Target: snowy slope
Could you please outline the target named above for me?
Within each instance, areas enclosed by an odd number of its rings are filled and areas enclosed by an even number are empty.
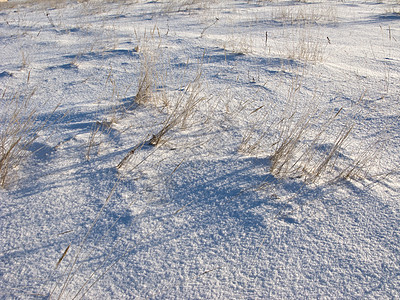
[[[1,156],[7,146],[4,135],[15,103],[24,103],[21,119],[34,109],[35,139],[21,151],[25,159],[12,169],[8,186],[0,190],[0,295],[2,299],[274,299],[333,298],[400,299],[400,154],[400,5],[398,1],[188,1],[97,0],[81,1],[11,1],[0,4],[0,30]],[[301,130],[288,155],[281,168],[274,166],[286,137],[293,137]],[[148,82],[145,98],[138,98],[138,92]],[[161,133],[158,145],[148,142]],[[332,151],[332,158],[320,166]]]

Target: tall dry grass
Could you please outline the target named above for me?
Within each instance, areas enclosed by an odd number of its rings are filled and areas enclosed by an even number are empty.
[[[38,112],[36,107],[31,105],[31,100],[35,92],[35,90],[25,96],[15,94],[9,97],[4,92],[1,98],[0,129],[0,186],[4,188],[8,187],[15,183],[17,179],[17,172],[23,163],[30,155],[29,146],[38,138],[38,134],[45,124],[37,121]]]

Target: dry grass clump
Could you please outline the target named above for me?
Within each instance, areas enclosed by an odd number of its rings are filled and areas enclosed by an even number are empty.
[[[135,102],[142,105],[149,104],[157,105],[157,99],[155,96],[155,92],[159,83],[164,81],[161,75],[161,72],[158,72],[157,68],[160,63],[160,58],[161,36],[157,27],[154,27],[150,33],[145,32],[142,39],[140,37],[139,46],[135,49],[139,52],[140,58],[140,73],[138,78],[137,93],[135,97]]]
[[[302,85],[299,74],[292,81],[284,108],[276,114],[277,107],[271,110],[276,113],[267,112],[263,105],[252,110],[249,115],[249,129],[244,132],[238,149],[241,153],[249,155],[262,155],[266,148],[269,153],[270,161],[270,172],[278,178],[302,178],[305,182],[312,183],[335,182],[343,179],[366,178],[370,176],[369,171],[373,168],[381,148],[375,144],[364,151],[359,151],[349,148],[354,148],[352,144],[352,134],[356,125],[350,116],[346,115],[344,108],[338,108],[334,111],[328,110],[321,110],[319,106],[320,100],[315,95],[313,99],[303,99],[300,104],[299,95]],[[354,108],[348,112],[354,113]]]
[[[314,36],[310,35],[312,34],[303,30],[294,35],[293,43],[286,48],[286,56],[288,59],[314,63],[323,61],[323,56],[325,48],[327,44],[324,45],[323,42]]]
[[[288,109],[275,127],[277,133],[275,141],[272,145],[274,149],[271,158],[271,165],[270,169],[272,174],[278,177],[301,177],[307,182],[333,182],[344,179],[366,177],[371,164],[377,157],[376,147],[371,151],[367,150],[354,155],[348,153],[346,149],[351,144],[351,135],[356,124],[352,121],[347,121],[342,123],[343,108],[338,109],[336,112],[320,111],[316,108],[310,109],[302,113],[297,113],[293,106],[292,109]],[[351,120],[351,117],[345,117],[346,120]]]
[[[100,147],[102,143],[99,139],[99,137],[103,132],[107,134],[111,131],[111,127],[113,123],[113,121],[114,120],[110,121],[102,120],[104,121],[96,121],[92,126],[90,134],[88,139],[87,148],[85,156],[86,160],[90,160],[90,159],[92,152],[99,154],[100,150]],[[96,149],[97,151],[94,150]]]
[[[273,145],[275,149],[271,157],[271,173],[278,177],[304,177],[306,181],[315,181],[327,171],[332,169],[339,153],[353,128],[352,124],[347,125],[337,133],[336,137],[329,136],[328,129],[341,112],[340,110],[330,117],[316,129],[311,129],[315,124],[321,121],[325,115],[320,114],[309,111],[298,116],[294,114],[281,119],[278,125],[278,137],[276,141]]]
[[[342,110],[338,112],[330,116],[328,120],[321,124],[317,130],[311,130],[312,124],[317,119],[321,120],[319,116],[304,115],[296,122],[283,131],[278,140],[274,145],[275,149],[271,157],[271,165],[270,170],[273,175],[282,178],[292,178],[299,177],[310,183],[321,182],[336,182],[345,179],[361,179],[369,177],[369,172],[378,156],[380,147],[375,147],[362,151],[356,155],[346,156],[346,147],[351,143],[351,134],[355,125],[354,123],[347,123],[343,125],[333,134],[327,129],[331,126],[339,126],[338,124],[334,124]],[[282,120],[287,125],[290,120]]]
[[[162,3],[162,6],[161,13],[168,13],[183,12],[190,13],[194,11],[205,10],[203,9],[209,8],[210,4],[217,2],[216,0],[176,0],[174,1],[158,1]]]
[[[238,33],[233,33],[225,35],[227,36],[227,37],[225,41],[223,41],[223,47],[225,51],[232,52],[238,54],[249,54],[253,52],[254,45],[255,43],[252,37],[248,35],[242,35]]]
[[[241,153],[249,155],[253,155],[260,151],[262,147],[263,140],[269,135],[270,128],[263,128],[260,132],[260,124],[266,124],[266,120],[268,119],[269,115],[268,113],[264,112],[264,105],[256,108],[251,111],[249,115],[251,119],[249,127],[243,134],[238,150]]]
[[[1,6],[1,7],[8,8],[14,8],[19,6],[38,5],[42,8],[56,8],[63,7],[70,1],[66,0],[34,0],[14,1],[0,0]]]
[[[156,63],[156,59],[154,55],[148,51],[141,51],[141,66],[139,78],[138,83],[138,90],[136,95],[135,100],[138,104],[148,104],[154,100],[153,95],[156,83],[156,76],[157,74],[155,69]]]
[[[194,122],[205,122],[201,116],[194,116],[202,111],[199,108],[200,104],[209,100],[203,88],[201,66],[194,79],[190,82],[168,92],[165,87],[157,88],[156,84],[160,82],[164,82],[160,75],[160,65],[157,57],[162,54],[158,51],[160,48],[160,43],[156,48],[156,53],[149,47],[140,47],[142,56],[141,63],[141,71],[138,83],[138,90],[134,101],[142,105],[150,105],[156,108],[160,113],[165,114],[164,121],[159,124],[155,133],[149,135],[147,140],[134,147],[121,161],[116,168],[121,169],[141,147],[146,144],[152,146],[161,146],[168,142],[166,135],[175,129],[185,130],[194,125]]]
[[[117,166],[117,169],[120,169],[129,162],[132,156],[141,148],[146,144],[153,146],[161,146],[169,141],[165,137],[170,131],[177,128],[183,130],[184,130],[191,126],[193,119],[199,120],[194,116],[198,110],[199,105],[209,100],[209,97],[205,96],[201,81],[201,72],[199,72],[193,81],[186,86],[183,91],[179,91],[178,94],[175,94],[175,99],[168,99],[164,101],[169,105],[166,108],[167,114],[161,125],[161,129],[151,136],[149,140],[139,144],[129,151]],[[167,93],[163,93],[163,97],[169,97]]]
[[[272,12],[271,18],[284,24],[291,25],[311,25],[316,24],[337,23],[337,12],[336,8],[330,5],[318,5],[316,6],[304,5],[298,4],[300,5],[289,5],[281,6]]]
[[[199,72],[193,81],[186,86],[183,91],[176,95],[176,100],[170,99],[166,101],[169,105],[168,110],[168,114],[164,122],[163,122],[161,130],[152,136],[149,142],[152,145],[157,146],[163,141],[163,137],[172,129],[178,127],[184,130],[191,126],[190,123],[200,104],[208,100],[204,93],[201,81],[201,72]]]
[[[135,98],[135,102],[141,105],[151,105],[157,107],[168,114],[164,121],[160,130],[151,137],[149,144],[155,146],[160,144],[167,132],[176,127],[180,127],[181,129],[185,129],[190,126],[190,120],[195,112],[198,105],[207,99],[204,95],[201,79],[201,67],[198,71],[194,79],[186,85],[177,88],[175,92],[167,93],[166,89],[159,86],[165,86],[165,80],[160,70],[165,69],[160,62],[161,52],[161,36],[156,26],[151,32],[148,37],[145,33],[142,45],[137,48],[141,56],[140,65],[140,73],[138,81],[137,92]]]
[[[37,113],[36,108],[30,108],[30,101],[35,91],[26,96],[15,95],[8,97],[3,94],[1,99],[0,130],[0,187],[5,188],[11,185],[15,179],[16,172],[23,162],[29,156],[30,152],[27,150],[32,143],[36,140],[38,132],[43,126],[36,123]]]

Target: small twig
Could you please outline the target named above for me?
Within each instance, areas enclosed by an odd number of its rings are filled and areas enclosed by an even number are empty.
[[[217,23],[218,20],[219,22],[219,18],[216,18],[214,22],[210,25],[204,28],[201,33],[200,37],[202,38],[206,30],[207,30],[213,26]]]
[[[69,230],[62,232],[57,235],[58,236],[60,236],[74,231],[72,230]]]
[[[211,272],[221,269],[223,267],[216,267],[216,268],[209,270],[206,271],[198,275],[198,276],[202,276]]]
[[[261,105],[261,106],[253,110],[250,114],[250,115],[257,112],[258,111],[264,107],[264,105]]]
[[[65,250],[63,254],[59,260],[58,261],[55,268],[57,269],[60,264],[65,257],[71,245],[70,243],[67,248]]]
[[[142,147],[146,143],[144,142],[137,144],[133,149],[131,149],[128,153],[121,161],[117,166],[117,169],[120,169],[126,162],[136,151],[138,149]]]

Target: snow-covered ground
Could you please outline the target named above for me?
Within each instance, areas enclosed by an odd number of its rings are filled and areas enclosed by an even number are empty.
[[[0,4],[0,82],[1,160],[5,162],[11,139],[7,134],[13,109],[18,106],[20,122],[33,115],[27,124],[33,128],[35,139],[23,135],[17,147],[24,160],[12,161],[4,188],[0,189],[0,299],[284,299],[321,298],[400,299],[400,6],[399,1],[285,1],[183,0],[175,1],[113,0],[11,1]]]

